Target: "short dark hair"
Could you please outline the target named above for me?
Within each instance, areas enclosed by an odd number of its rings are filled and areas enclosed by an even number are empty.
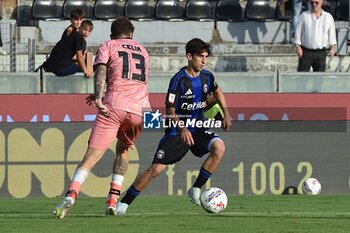
[[[75,9],[70,12],[70,19],[81,19],[85,17],[85,15],[86,15],[84,10],[79,8],[77,9]]]
[[[203,52],[207,52],[209,56],[210,54],[210,44],[205,42],[202,40],[198,38],[194,38],[187,42],[186,47],[186,54],[188,53],[192,55],[196,54],[200,54]]]
[[[94,27],[93,23],[91,22],[93,21],[87,20],[83,20],[81,23],[80,28],[86,28],[91,30],[89,31],[92,31]]]
[[[133,33],[135,28],[131,22],[127,17],[121,16],[123,17],[119,17],[112,22],[111,27],[111,37],[115,38],[123,34],[125,35],[130,33],[131,32]]]

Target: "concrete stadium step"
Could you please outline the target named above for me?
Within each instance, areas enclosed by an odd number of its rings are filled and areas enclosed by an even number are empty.
[[[188,64],[185,55],[185,43],[195,36],[211,43],[212,49],[212,55],[208,62],[207,68],[215,72],[277,71],[296,71],[297,65],[297,58],[294,46],[290,42],[290,23],[277,21],[267,22],[199,22],[194,21],[176,22],[157,21],[151,22],[143,22],[135,21],[135,39],[143,43],[149,52],[151,60],[150,71],[155,72],[175,72],[182,66]],[[70,24],[68,20],[56,22],[38,21],[38,27],[18,27],[18,42],[16,46],[16,51],[19,55],[17,61],[19,63],[17,71],[27,71],[28,44],[26,38],[35,38],[36,46],[35,67],[39,66],[46,58],[61,35],[62,31]],[[88,39],[88,49],[95,52],[100,44],[109,37],[110,22],[104,21],[94,21],[95,28],[92,34]],[[327,58],[327,71],[349,71],[350,56],[346,55]],[[9,59],[2,55],[1,59],[5,72],[8,67]],[[10,45],[4,44],[5,48]]]
[[[297,68],[298,59],[295,53],[291,54],[280,54],[275,54],[230,54],[223,55],[213,54],[213,56],[209,57],[206,68],[214,72],[262,72],[279,70],[280,71],[295,72]],[[187,65],[187,60],[184,54],[169,55],[163,54],[150,54],[150,63],[149,68],[150,72],[176,72],[183,66]],[[333,58],[327,57],[326,70],[328,72],[335,72],[339,71],[346,72],[350,72],[350,57],[346,56],[342,57],[338,56],[331,57]],[[28,71],[28,54],[18,54],[16,57],[16,71],[20,72],[24,72]],[[0,56],[0,71],[10,71],[10,55],[6,55],[4,56]],[[40,66],[47,59],[47,54],[41,54],[37,53],[35,56],[35,68]]]

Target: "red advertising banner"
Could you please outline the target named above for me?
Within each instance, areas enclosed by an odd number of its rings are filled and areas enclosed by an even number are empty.
[[[266,120],[280,121],[285,120],[350,120],[350,94],[284,94],[280,93],[262,94],[254,94],[250,93],[244,94],[231,94],[226,93],[225,95],[231,115],[232,119],[237,121]],[[97,111],[94,106],[90,106],[85,103],[86,94],[48,94],[28,95],[23,94],[19,95],[0,95],[0,122],[79,122],[94,121]],[[155,110],[164,108],[165,93],[160,94],[150,94],[151,107]]]
[[[85,98],[89,95],[85,94],[40,94],[36,95],[30,94],[26,95],[23,94],[19,95],[0,95],[0,122],[74,122],[93,121],[97,111],[94,106],[90,106],[85,103]]]

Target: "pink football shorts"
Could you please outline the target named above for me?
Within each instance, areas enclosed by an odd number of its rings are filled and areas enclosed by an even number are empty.
[[[143,121],[141,116],[118,109],[109,109],[109,117],[106,117],[99,112],[93,126],[89,141],[89,147],[96,149],[103,150],[103,151],[107,150],[113,141],[117,138],[124,146],[133,148],[135,141],[141,133],[142,129]]]

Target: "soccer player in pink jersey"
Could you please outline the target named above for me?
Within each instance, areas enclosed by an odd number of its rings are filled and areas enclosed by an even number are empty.
[[[149,55],[145,48],[140,44],[132,39],[134,30],[133,24],[125,17],[119,17],[111,24],[111,39],[102,43],[97,52],[94,63],[95,73],[94,77],[95,89],[94,103],[99,110],[91,132],[87,151],[82,161],[76,169],[71,183],[65,196],[60,204],[55,207],[53,214],[55,218],[63,218],[68,210],[75,202],[80,190],[81,186],[87,178],[89,172],[102,157],[113,141],[117,138],[118,142],[116,150],[116,158],[113,165],[113,169],[112,180],[110,184],[110,189],[106,204],[106,214],[112,215],[116,215],[116,205],[122,189],[122,185],[129,162],[128,149],[134,147],[134,142],[141,133],[143,121],[142,117],[144,109],[150,109],[148,94],[148,75]]]

